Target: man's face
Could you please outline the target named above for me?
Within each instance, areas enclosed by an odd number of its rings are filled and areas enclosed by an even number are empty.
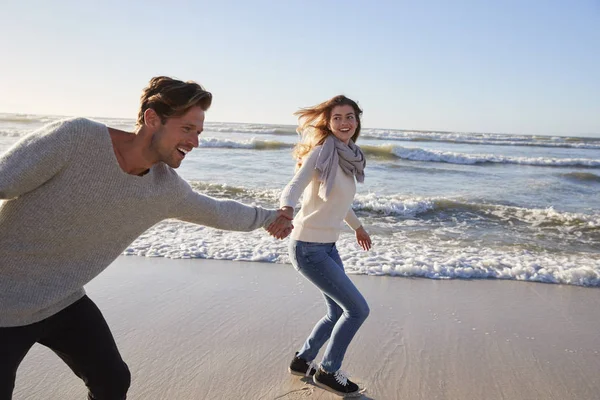
[[[154,134],[152,140],[152,149],[157,152],[159,161],[161,161],[173,168],[178,168],[185,157],[192,149],[198,147],[199,140],[199,136],[203,130],[203,125],[205,117],[205,112],[198,106],[192,108],[182,116],[168,118],[165,124],[161,126]]]

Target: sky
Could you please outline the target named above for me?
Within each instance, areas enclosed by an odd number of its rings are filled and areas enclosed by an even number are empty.
[[[342,93],[358,101],[364,111],[364,127],[455,131],[600,136],[600,0],[465,0],[363,1],[345,0],[164,1],[62,0],[55,1],[3,0],[0,6],[0,112],[135,118],[141,91],[152,76],[165,75],[200,83],[215,96],[206,121],[295,124],[294,111]]]

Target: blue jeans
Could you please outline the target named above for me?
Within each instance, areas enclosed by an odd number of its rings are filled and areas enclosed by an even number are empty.
[[[299,352],[298,356],[308,361],[314,360],[322,346],[330,339],[320,366],[327,372],[332,373],[340,369],[346,350],[358,330],[367,317],[370,311],[367,302],[346,274],[337,250],[335,243],[316,243],[290,240],[289,250],[290,258],[294,268],[321,290],[327,306],[327,313],[315,326]]]

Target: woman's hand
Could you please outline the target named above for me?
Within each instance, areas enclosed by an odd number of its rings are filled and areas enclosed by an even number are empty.
[[[293,218],[294,209],[292,207],[286,206],[278,210],[278,215],[282,216],[286,218],[291,221]]]
[[[293,210],[291,207],[286,207],[286,208],[278,210],[278,216],[276,220],[268,226],[267,230],[270,234],[278,239],[283,239],[288,236],[291,232],[293,228],[292,220],[293,218]],[[285,210],[287,208],[290,210]]]
[[[356,237],[356,239],[358,243],[363,249],[363,250],[368,251],[372,246],[371,238],[364,228],[361,226],[355,231]]]

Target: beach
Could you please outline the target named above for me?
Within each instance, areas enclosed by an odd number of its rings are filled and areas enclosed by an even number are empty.
[[[441,280],[382,276],[352,275],[351,279],[363,293],[371,308],[371,314],[351,344],[342,367],[363,387],[362,399],[392,400],[397,399],[501,399],[588,400],[600,398],[600,344],[598,340],[600,299],[597,288],[503,280]],[[307,379],[290,375],[287,370],[288,364],[317,320],[326,312],[318,291],[289,265],[269,263],[196,259],[182,260],[121,256],[104,272],[86,287],[87,292],[103,312],[133,376],[128,399],[331,399],[340,398],[316,387]],[[19,367],[13,399],[17,400],[54,399],[58,400],[83,399],[86,393],[84,385],[52,352],[36,344]]]
[[[328,297],[294,268],[293,240],[302,239],[308,264],[318,244],[335,244],[336,262],[365,297],[371,312],[349,345],[341,367],[361,389],[356,397],[365,400],[600,400],[600,67],[600,1],[454,1],[370,2],[100,2],[4,2],[0,15],[4,63],[0,63],[0,276],[0,341],[0,381],[0,400],[87,400],[88,388],[62,360],[75,365],[67,353],[95,360],[76,367],[91,385],[113,393],[95,396],[122,396],[129,376],[112,348],[97,345],[106,325],[85,321],[96,311],[85,298],[68,313],[57,314],[82,296],[81,285],[103,314],[132,376],[128,400],[331,400],[339,397],[315,385],[311,377],[292,376],[288,368],[317,323],[326,315]],[[62,358],[37,342],[18,366],[12,399],[8,399],[19,345],[37,340],[62,350]],[[323,287],[341,307],[357,300]],[[75,321],[87,331],[59,329]],[[336,380],[349,391],[344,372]],[[95,376],[108,370],[115,381]],[[314,361],[321,363],[327,343]]]

